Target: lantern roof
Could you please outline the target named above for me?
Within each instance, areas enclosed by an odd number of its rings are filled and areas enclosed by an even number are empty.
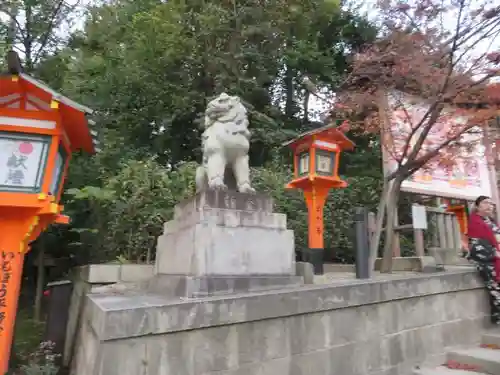
[[[325,126],[305,132],[301,134],[297,137],[293,139],[282,144],[282,146],[289,146],[294,150],[300,146],[306,144],[312,144],[314,138],[320,140],[337,144],[341,150],[352,150],[355,146],[354,142],[349,139],[335,124],[330,124]]]
[[[72,151],[82,150],[91,154],[101,151],[98,147],[99,142],[97,138],[98,134],[96,127],[96,123],[89,118],[93,112],[91,109],[74,101],[55,91],[44,83],[25,73],[18,67],[9,65],[9,72],[0,74],[0,104],[9,104],[8,108],[19,109],[16,103],[22,100],[26,103],[26,111],[34,113],[38,111],[45,112],[50,112],[59,111],[61,118],[61,124],[68,138]],[[54,102],[57,102],[57,109],[52,107]]]

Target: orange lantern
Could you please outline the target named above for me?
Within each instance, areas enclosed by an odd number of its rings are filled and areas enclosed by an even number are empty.
[[[352,150],[355,144],[333,125],[330,125],[301,134],[299,137],[283,144],[292,148],[294,155],[294,179],[285,186],[289,189],[302,189],[308,209],[308,239],[309,249],[305,261],[310,261],[313,265],[316,273],[323,273],[324,235],[323,210],[329,190],[333,188],[345,188],[348,184],[338,176],[340,153],[345,150]]]
[[[13,52],[9,52],[9,73],[0,75],[0,285],[0,374],[7,373],[21,283],[24,260],[30,244],[52,223],[68,224],[70,219],[62,214],[63,208],[59,203],[65,178],[72,152],[82,150],[93,153],[98,151],[97,142],[94,138],[97,132],[89,130],[89,126],[94,124],[85,117],[93,112],[89,109],[76,103],[52,90],[32,77],[23,73],[19,63],[19,58]]]

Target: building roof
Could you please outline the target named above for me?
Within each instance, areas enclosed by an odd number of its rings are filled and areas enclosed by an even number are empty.
[[[290,146],[293,150],[300,144],[311,141],[313,136],[321,133],[328,138],[333,142],[337,143],[342,149],[347,150],[352,150],[355,145],[335,124],[330,124],[322,127],[310,130],[301,134],[297,137],[293,139],[282,144],[282,146]]]
[[[38,107],[43,106],[43,111],[53,111],[50,105],[52,101],[58,102],[59,106],[58,110],[61,116],[63,127],[71,145],[72,151],[84,150],[89,153],[93,153],[101,151],[98,147],[99,142],[97,138],[98,134],[95,122],[89,118],[93,112],[91,109],[74,101],[55,91],[44,83],[27,74],[20,72],[17,74],[11,72],[0,75],[0,98],[13,97],[26,95],[28,100]]]

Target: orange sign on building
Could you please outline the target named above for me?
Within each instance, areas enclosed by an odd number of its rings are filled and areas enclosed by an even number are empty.
[[[22,72],[17,55],[9,51],[9,72],[0,75],[0,270],[0,374],[7,373],[25,255],[30,249],[30,244],[52,223],[68,224],[69,217],[62,215],[63,207],[59,203],[72,152],[83,150],[89,153],[98,152],[96,134],[90,127],[94,124],[86,118],[93,111],[55,92],[44,84]]]

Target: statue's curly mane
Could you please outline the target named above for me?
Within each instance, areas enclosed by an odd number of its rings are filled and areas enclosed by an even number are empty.
[[[238,116],[246,116],[246,108],[241,102],[239,98],[235,96],[230,96],[226,94],[223,94],[218,97],[210,101],[205,112],[205,128],[209,128],[211,126],[216,122],[234,122]]]

